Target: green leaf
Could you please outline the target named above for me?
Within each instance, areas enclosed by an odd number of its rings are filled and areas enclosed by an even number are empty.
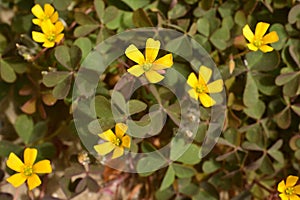
[[[197,22],[197,28],[198,32],[202,34],[207,37],[210,35],[210,27],[209,20],[205,18],[199,18]]]
[[[0,33],[0,54],[3,52],[7,45],[7,41],[5,37]]]
[[[288,16],[288,20],[290,24],[293,24],[300,20],[300,4],[297,5],[293,7],[292,8],[289,12]]]
[[[227,46],[227,45],[226,41],[230,39],[230,33],[228,29],[224,27],[218,29],[211,35],[210,40],[213,44],[215,46],[220,50],[225,50]]]
[[[83,25],[76,28],[74,32],[74,36],[77,37],[83,37],[91,33],[100,27],[98,26],[100,25],[92,24],[86,24],[88,25]]]
[[[213,173],[214,172],[220,168],[219,163],[217,163],[217,162],[213,160],[208,160],[210,161],[205,161],[203,164],[202,168],[204,173],[207,174]]]
[[[184,152],[188,149],[189,146],[186,143],[185,145],[185,140],[181,138],[174,138],[176,137],[172,138],[171,142],[170,151],[170,159],[174,161],[175,161],[182,156]]]
[[[243,96],[243,100],[244,104],[247,108],[244,109],[245,113],[251,117],[255,118],[256,119],[260,119],[262,116],[265,110],[265,104],[260,100],[259,99],[259,94],[258,89],[254,80],[251,74],[252,73],[247,73],[247,80]]]
[[[93,18],[88,15],[84,14],[86,13],[79,12],[75,12],[74,17],[76,22],[80,25],[97,25],[97,23]]]
[[[17,145],[5,140],[1,140],[0,143],[0,157],[5,158],[3,157],[8,157],[11,152],[15,152],[13,153],[18,154],[22,152],[23,148]]]
[[[79,63],[81,59],[81,51],[79,47],[75,46],[71,46],[70,48],[66,46],[59,46],[55,48],[55,56],[59,63],[61,64],[68,69],[73,68],[75,68]]]
[[[82,53],[82,60],[84,60],[88,54],[89,54],[92,49],[93,48],[92,43],[89,38],[83,37],[76,39],[74,43],[74,45],[78,46],[80,49]]]
[[[242,27],[246,24],[247,24],[247,20],[245,14],[242,10],[240,10],[236,12],[234,18],[235,23]]]
[[[138,0],[140,1],[132,0],[121,0],[128,5],[128,6],[134,10],[136,10],[140,8],[142,8],[149,4],[150,4],[150,0]]]
[[[157,153],[151,153],[149,156],[141,158],[138,162],[137,164],[137,168],[136,168],[138,173],[147,173],[147,175],[151,175],[148,173],[152,173],[162,167],[167,161],[162,156]]]
[[[182,163],[193,165],[199,163],[201,159],[200,159],[199,155],[200,151],[200,147],[194,144],[191,144],[185,152],[184,150],[184,153],[176,160],[179,162],[184,162]]]
[[[137,10],[133,12],[132,21],[133,19],[133,24],[137,27],[152,27],[153,25],[151,20],[146,12],[141,8],[137,9]]]
[[[29,144],[29,143],[31,139],[34,128],[34,124],[32,119],[26,115],[22,115],[18,116],[15,122],[14,126],[17,133],[24,142],[25,144]]]
[[[277,51],[273,51],[268,53],[264,53],[260,51],[255,51],[257,52],[251,52],[246,54],[246,58],[248,63],[248,68],[252,70],[265,71],[269,71],[273,70],[277,68],[280,62],[280,56],[278,52]]]
[[[67,78],[57,84],[54,88],[52,92],[54,97],[57,99],[64,99],[68,94],[70,90],[72,81],[72,76],[68,76]]]
[[[289,107],[287,107],[284,109],[279,113],[274,117],[276,118],[274,118],[277,124],[281,129],[285,129],[289,128],[289,127],[291,123],[291,111]]]
[[[179,3],[175,5],[172,9],[168,11],[168,18],[171,19],[176,19],[185,15],[187,12],[188,11],[186,6],[182,4]]]
[[[180,164],[172,163],[172,166],[174,169],[176,176],[180,178],[189,178],[195,175],[196,174],[196,170],[194,168],[187,166],[185,166]]]
[[[129,114],[132,115],[143,111],[147,108],[147,104],[144,103],[144,102],[134,99],[129,101],[128,101],[127,105],[129,109]]]
[[[205,10],[209,10],[213,5],[214,1],[212,0],[202,0],[201,3],[201,7]]]
[[[105,10],[103,17],[103,23],[106,24],[112,21],[117,18],[119,14],[119,10],[116,7],[112,6],[108,6]]]
[[[292,110],[299,116],[300,116],[300,104],[293,104],[291,107]]]
[[[62,71],[59,71],[55,72],[50,72],[44,75],[43,78],[43,84],[48,87],[52,87],[62,82],[70,76],[72,74],[69,72]]]
[[[0,69],[1,77],[5,82],[12,83],[17,79],[16,74],[13,69],[8,63],[1,59],[0,60]]]
[[[95,97],[95,107],[96,115],[100,118],[113,118],[111,107],[111,105],[110,101],[105,98],[104,96],[99,95]]]
[[[275,80],[276,85],[280,86],[284,85],[289,82],[295,78],[300,75],[300,73],[298,72],[292,72],[288,73],[285,73],[278,76]]]
[[[55,9],[60,10],[67,10],[68,6],[71,4],[72,0],[62,0],[64,1],[60,0],[53,0],[53,4],[55,8]]]
[[[168,187],[172,185],[175,179],[175,172],[171,164],[168,168],[168,169],[164,177],[164,178],[160,187],[160,190],[164,190],[168,188]]]
[[[96,12],[98,16],[98,18],[102,21],[104,14],[105,5],[103,1],[104,0],[94,0],[94,6],[96,10]]]
[[[31,143],[35,142],[40,139],[44,137],[47,133],[47,123],[44,121],[38,121],[40,122],[36,123],[33,129],[32,136],[30,140]]]

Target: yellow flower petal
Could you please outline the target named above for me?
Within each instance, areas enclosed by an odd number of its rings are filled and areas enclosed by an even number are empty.
[[[291,175],[287,177],[286,183],[286,187],[291,187],[295,185],[296,185],[297,182],[299,178],[297,176],[293,176]]]
[[[255,51],[257,51],[259,49],[251,43],[250,43],[248,44],[247,45],[247,46],[250,50]]]
[[[190,89],[188,92],[188,93],[190,96],[192,98],[196,100],[198,100],[198,95],[196,91],[194,90],[196,89]]]
[[[245,25],[243,28],[243,34],[246,39],[250,42],[252,42],[254,37],[254,35],[249,26],[250,25]]]
[[[50,18],[51,22],[54,23],[58,21],[59,16],[57,11],[55,12],[54,13]]]
[[[122,137],[122,146],[127,147],[125,148],[130,148],[131,142],[131,140],[129,136],[128,135],[124,135],[126,136]]]
[[[49,48],[53,47],[55,44],[55,42],[45,41],[43,45],[44,47]]]
[[[223,81],[220,79],[215,81],[211,83],[210,82],[207,86],[209,94],[210,93],[217,93],[222,91],[223,89]]]
[[[20,173],[16,173],[18,174],[15,174],[6,179],[6,181],[13,185],[15,187],[19,187],[21,185],[26,181],[27,177]]]
[[[44,18],[44,12],[42,8],[39,4],[36,4],[36,5],[32,7],[31,11],[33,14],[34,15],[38,18],[40,19]]]
[[[164,79],[164,76],[160,75],[158,72],[151,70],[146,72],[145,71],[145,75],[149,82],[152,83],[157,83]]]
[[[94,148],[98,154],[103,156],[109,153],[115,148],[116,148],[116,146],[110,142],[104,142],[106,143],[99,144],[94,146]]]
[[[52,172],[52,168],[49,160],[43,160],[41,161],[40,161],[33,165],[33,172],[36,173],[50,173]]]
[[[263,53],[264,51],[264,53],[273,51],[273,48],[267,45],[264,45],[259,48]]]
[[[294,192],[299,195],[300,195],[300,185],[296,185],[298,186],[294,186]]]
[[[284,192],[286,188],[284,180],[283,180],[278,184],[277,189],[278,191],[282,193]]]
[[[278,41],[279,39],[278,34],[274,31],[273,31],[269,33],[263,37],[263,43],[265,44],[274,43]]]
[[[31,190],[37,187],[41,184],[41,181],[39,177],[35,174],[31,175],[29,178],[28,176],[27,183],[29,190]]]
[[[56,36],[55,42],[58,43],[64,38],[64,34],[60,34]]]
[[[161,70],[166,68],[170,68],[173,64],[173,59],[172,54],[168,54],[160,58],[153,62],[153,65],[152,69],[155,70]]]
[[[33,24],[35,24],[39,26],[41,25],[41,20],[39,19],[32,19]]]
[[[148,38],[146,42],[146,48],[145,52],[146,56],[146,62],[148,62],[153,63],[157,56],[159,51],[160,45],[160,41],[155,41],[154,39],[150,38]]]
[[[190,87],[195,88],[195,87],[198,83],[198,80],[195,74],[193,73],[191,73],[188,77],[187,83]]]
[[[55,32],[57,35],[63,31],[64,29],[63,23],[59,21],[54,25],[55,27]]]
[[[142,66],[138,65],[133,65],[135,66],[130,67],[127,71],[131,74],[137,77],[141,76],[145,71],[144,71]]]
[[[41,28],[44,34],[45,33],[46,35],[51,34],[55,31],[55,27],[51,22],[50,20],[46,20],[45,22],[44,20],[42,24],[41,22]]]
[[[54,8],[49,4],[45,4],[44,7],[44,11],[45,15],[50,17],[50,15],[51,17],[54,12]]]
[[[128,126],[122,123],[117,123],[115,127],[116,136],[119,138],[122,138],[127,130],[128,128]]]
[[[143,54],[137,49],[135,45],[131,45],[126,49],[125,54],[126,56],[133,61],[141,65],[145,62],[145,60]]]
[[[289,200],[300,200],[300,197],[298,195],[294,194],[294,195],[289,196]]]
[[[270,24],[262,22],[260,22],[256,25],[255,32],[255,37],[258,39],[262,38],[263,36],[266,32],[270,25]]]
[[[124,153],[124,148],[120,147],[116,147],[113,153],[112,159],[118,158],[119,157],[123,155]]]
[[[108,130],[100,134],[98,134],[99,137],[105,140],[110,142],[115,140],[116,139],[116,135],[113,133],[111,129],[109,130]]]
[[[34,163],[36,159],[37,155],[37,149],[31,148],[26,148],[24,152],[24,164],[30,166],[32,166]]]
[[[285,194],[279,194],[279,196],[281,199],[282,200],[289,200],[289,197]]]
[[[212,70],[211,69],[207,67],[202,65],[201,67],[200,65],[199,74],[199,82],[201,78],[203,79],[205,83],[209,83],[208,82],[210,79],[212,74]]]
[[[7,166],[11,169],[17,172],[21,172],[23,167],[24,167],[24,163],[13,153],[10,153],[10,154],[7,161],[6,162]]]
[[[203,94],[199,94],[199,97],[200,101],[204,107],[209,107],[213,106],[216,102],[207,94],[205,93],[201,93]]]
[[[45,40],[45,35],[44,34],[39,32],[33,31],[32,33],[32,37],[34,41],[39,42],[45,42],[46,38]]]

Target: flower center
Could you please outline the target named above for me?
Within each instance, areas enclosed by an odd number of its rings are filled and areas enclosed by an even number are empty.
[[[112,143],[117,146],[119,146],[123,143],[122,142],[120,138],[116,138],[113,142],[112,140]]]
[[[293,195],[294,193],[294,188],[292,187],[288,187],[288,189],[287,187],[285,191],[286,195]]]
[[[145,63],[143,66],[143,70],[145,71],[149,71],[152,67],[152,63]]]
[[[24,175],[26,176],[30,176],[34,173],[33,172],[32,166],[25,166],[23,170]]]
[[[206,86],[202,84],[200,84],[196,86],[195,89],[197,93],[202,93],[206,91]]]
[[[255,46],[259,48],[261,45],[262,47],[262,40],[260,39],[254,39],[253,43],[254,45]]]
[[[47,40],[51,42],[55,41],[55,37],[56,37],[54,33],[52,33],[47,36]]]

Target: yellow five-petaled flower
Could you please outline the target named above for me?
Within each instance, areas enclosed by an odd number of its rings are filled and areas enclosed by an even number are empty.
[[[283,200],[300,200],[300,197],[297,195],[300,195],[300,185],[296,185],[298,178],[299,177],[290,175],[290,176],[287,177],[286,182],[286,184],[284,180],[282,180],[278,185],[278,191],[282,194],[279,194],[280,198]]]
[[[43,160],[36,163],[35,162],[37,155],[37,149],[31,148],[26,148],[24,152],[24,164],[14,153],[10,153],[9,157],[6,163],[8,167],[17,172],[19,172],[13,175],[6,179],[9,183],[11,183],[14,187],[18,187],[24,183],[27,179],[27,183],[29,190],[31,190],[35,188],[41,184],[41,181],[37,174],[44,173],[50,173],[52,172],[52,168],[49,160]]]
[[[52,24],[50,20],[49,20],[41,24],[42,33],[40,32],[33,31],[32,34],[33,40],[40,43],[43,43],[43,46],[49,48],[54,46],[56,42],[57,43],[58,43],[63,39],[64,35],[65,34],[61,33],[64,29],[63,23],[59,21],[54,24]]]
[[[146,45],[145,56],[139,51],[135,45],[131,45],[126,49],[125,54],[127,57],[137,63],[137,65],[135,65],[128,69],[127,71],[131,74],[137,77],[140,77],[144,73],[147,79],[150,83],[155,83],[159,82],[164,79],[164,76],[163,76],[159,73],[158,72],[170,67],[173,65],[173,61],[172,54],[168,54],[156,60],[155,60],[158,54],[160,47],[160,41],[156,41],[152,38],[148,38],[146,42]]]
[[[101,144],[95,145],[94,148],[97,152],[98,153],[103,156],[113,151],[112,159],[117,158],[123,155],[124,153],[124,147],[126,148],[130,148],[131,140],[129,136],[125,134],[128,128],[126,124],[121,123],[117,123],[115,127],[115,131],[116,133],[115,135],[111,129],[104,132],[100,134],[98,134],[100,138],[108,142],[105,142]]]
[[[39,26],[41,26],[43,22],[50,20],[53,24],[57,22],[59,17],[58,12],[49,4],[45,4],[44,7],[44,11],[42,8],[39,4],[36,4],[31,10],[34,16],[38,17],[37,18],[32,20],[33,23]]]
[[[262,22],[259,22],[256,26],[254,35],[249,26],[250,25],[245,25],[243,29],[243,34],[245,37],[249,42],[247,45],[250,50],[255,51],[260,50],[263,52],[269,52],[273,50],[273,48],[272,47],[267,45],[268,44],[276,42],[280,39],[279,38],[276,32],[274,31],[271,32],[266,35],[265,34],[270,25],[270,24]]]
[[[199,98],[200,101],[204,107],[210,107],[214,105],[216,103],[215,100],[210,97],[209,93],[217,93],[222,91],[223,89],[223,81],[220,79],[208,84],[209,81],[212,75],[212,70],[209,68],[205,66],[200,66],[199,73],[199,77],[197,78],[195,74],[191,73],[188,78],[187,83],[190,87],[193,87],[188,92],[190,96],[196,100]]]

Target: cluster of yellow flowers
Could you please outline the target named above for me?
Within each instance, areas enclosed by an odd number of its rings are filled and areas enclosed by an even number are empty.
[[[59,16],[57,11],[49,4],[45,4],[44,7],[44,11],[42,8],[39,4],[36,4],[31,10],[34,16],[38,17],[37,18],[32,20],[33,23],[41,27],[42,32],[32,31],[32,37],[34,41],[41,43],[43,43],[43,46],[47,48],[53,47],[56,43],[58,43],[63,39],[64,35],[62,32],[64,29],[63,23],[59,20]]]

